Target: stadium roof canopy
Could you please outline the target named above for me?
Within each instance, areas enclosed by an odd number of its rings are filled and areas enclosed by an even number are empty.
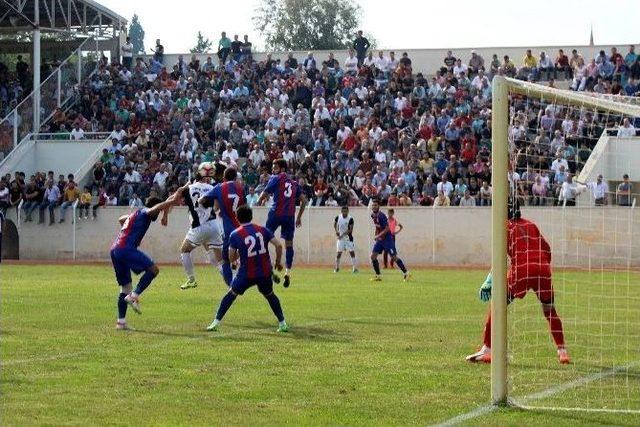
[[[40,31],[51,32],[75,33],[81,35],[93,35],[99,37],[114,37],[122,29],[126,28],[127,20],[109,9],[92,0],[0,0],[0,33],[9,34],[31,31],[39,27]]]

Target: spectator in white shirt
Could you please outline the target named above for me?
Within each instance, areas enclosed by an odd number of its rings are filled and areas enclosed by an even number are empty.
[[[568,163],[566,159],[564,159],[562,152],[558,152],[556,156],[556,158],[552,163],[550,169],[551,171],[555,172],[559,171],[561,166],[564,166],[564,170],[569,170],[569,168]]]
[[[122,124],[118,123],[116,123],[115,128],[110,134],[108,138],[111,139],[117,139],[118,142],[122,141],[124,137],[126,137],[127,133],[126,131],[122,129]]]
[[[85,138],[85,134],[83,129],[80,127],[79,123],[76,123],[70,134],[71,138],[71,140],[81,140]]]
[[[374,64],[376,68],[385,73],[389,72],[389,61],[385,56],[384,58],[384,53],[383,51],[379,51],[377,56],[374,60]]]
[[[345,60],[344,65],[345,73],[351,74],[354,75],[356,74],[358,69],[357,64],[358,61],[353,49],[349,49],[349,54],[347,58]]]
[[[588,185],[592,192],[593,197],[595,201],[595,205],[597,206],[608,205],[608,196],[609,190],[608,186],[606,182],[604,182],[602,174],[598,174],[596,182],[590,182]]]
[[[457,59],[456,62],[455,66],[453,68],[453,72],[456,77],[459,78],[462,73],[467,74],[468,74],[468,67],[466,64],[462,63],[461,59]]]
[[[133,49],[133,45],[130,40],[130,37],[127,37],[125,43],[121,46],[122,64],[125,67],[129,70],[133,69],[132,68]]]
[[[403,96],[402,92],[398,91],[396,97],[394,101],[394,109],[397,111],[401,111],[406,107],[408,103],[407,98]]]
[[[140,209],[144,207],[144,203],[136,193],[134,193],[130,201],[129,207],[132,209]]]
[[[226,144],[226,149],[222,154],[223,158],[227,157],[234,163],[236,163],[239,157],[238,152],[233,146],[230,142]]]
[[[125,174],[123,180],[134,185],[140,183],[142,179],[140,173],[136,170],[131,167],[132,166],[127,166],[125,169]]]
[[[265,155],[264,151],[260,148],[259,144],[255,144],[253,149],[250,153],[248,157],[248,159],[254,167],[258,167],[265,159]]]
[[[617,136],[620,137],[635,137],[636,135],[636,130],[634,126],[631,124],[630,119],[625,117],[621,126],[619,126]]]
[[[169,176],[169,174],[167,170],[166,164],[162,163],[164,164],[161,164],[160,169],[155,175],[153,181],[154,185],[155,183],[163,193],[166,187],[166,182]]]
[[[447,176],[443,174],[441,182],[438,183],[436,187],[437,191],[442,191],[446,197],[450,197],[452,192],[453,192],[454,188],[453,184],[447,180]]]

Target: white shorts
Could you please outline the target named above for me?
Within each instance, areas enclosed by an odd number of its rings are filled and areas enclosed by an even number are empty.
[[[353,241],[352,241],[347,238],[342,238],[344,239],[338,239],[336,244],[337,250],[337,252],[342,252],[347,251],[351,252],[355,250],[355,246]]]
[[[210,220],[198,227],[189,229],[185,237],[186,240],[195,246],[203,245],[206,248],[210,247],[217,248],[222,248],[223,240],[221,229],[217,221],[213,220]]]

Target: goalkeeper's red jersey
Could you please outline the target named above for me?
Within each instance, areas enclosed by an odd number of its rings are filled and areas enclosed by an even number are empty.
[[[532,221],[522,219],[514,219],[509,221],[508,230],[508,255],[510,259],[512,267],[528,264],[550,264],[551,260],[551,250],[549,244],[541,234],[538,228]]]

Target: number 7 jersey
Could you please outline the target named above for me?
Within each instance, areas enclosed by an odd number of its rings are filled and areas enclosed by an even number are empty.
[[[212,190],[206,193],[205,197],[218,201],[219,210],[219,214],[223,222],[224,234],[228,237],[232,231],[241,226],[237,219],[236,212],[239,206],[245,204],[244,186],[236,181],[228,181],[216,185]]]
[[[295,217],[296,209],[296,204],[300,197],[301,190],[299,184],[294,180],[289,177],[286,173],[283,172],[279,174],[271,176],[266,186],[264,191],[273,196],[273,203],[271,207],[271,213],[278,217]]]

